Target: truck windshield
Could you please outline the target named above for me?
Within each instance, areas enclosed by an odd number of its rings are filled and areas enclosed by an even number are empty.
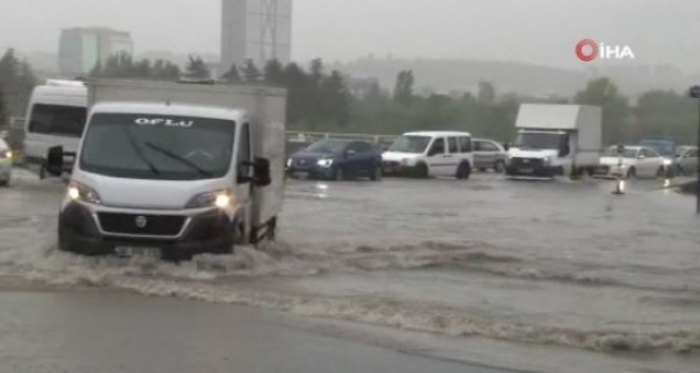
[[[521,149],[532,149],[536,150],[555,149],[559,149],[565,139],[565,135],[558,133],[530,132],[522,132],[519,133],[514,146]]]
[[[431,138],[426,136],[400,136],[389,149],[389,151],[394,152],[416,154],[420,154],[424,153],[430,142]]]
[[[81,138],[85,124],[87,109],[84,107],[57,105],[36,104],[32,106],[29,125],[29,132],[39,134]]]
[[[103,113],[94,115],[91,119],[81,152],[80,166],[82,170],[109,176],[139,179],[194,180],[223,177],[228,171],[231,163],[235,126],[233,121],[205,118],[174,116],[162,116],[131,114]]]

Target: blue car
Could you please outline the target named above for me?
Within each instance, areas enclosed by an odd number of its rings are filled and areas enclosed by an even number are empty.
[[[288,175],[294,178],[308,178],[338,180],[343,180],[361,178],[368,178],[372,180],[380,180],[382,175],[381,164],[381,152],[371,143],[364,141],[338,140],[322,140],[311,145],[305,149],[293,154],[287,162],[287,169]]]

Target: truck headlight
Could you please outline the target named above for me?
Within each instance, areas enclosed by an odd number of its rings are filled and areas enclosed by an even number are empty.
[[[6,151],[0,151],[0,159],[12,159],[12,151],[8,150]]]
[[[320,159],[322,160],[318,160],[317,164],[320,166],[325,167],[331,167],[333,164],[333,159]]]
[[[94,204],[102,204],[101,199],[95,190],[83,184],[76,181],[71,181],[67,189],[67,194],[70,199],[74,201],[80,201],[89,203]]]
[[[227,208],[235,204],[235,199],[232,194],[230,190],[226,189],[228,190],[224,190],[213,192],[203,193],[196,196],[192,198],[186,206],[186,207],[191,209],[200,208],[216,207],[222,209]]]

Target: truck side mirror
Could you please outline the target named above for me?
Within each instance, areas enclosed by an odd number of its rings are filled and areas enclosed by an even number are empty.
[[[46,170],[48,174],[59,178],[62,174],[64,169],[64,152],[62,146],[57,146],[49,149],[47,156]]]
[[[256,186],[261,187],[269,186],[272,182],[271,177],[270,161],[265,158],[256,158],[253,164],[254,174],[254,181]]]

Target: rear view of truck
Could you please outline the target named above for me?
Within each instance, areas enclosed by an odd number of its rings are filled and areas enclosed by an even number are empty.
[[[96,81],[89,84],[89,118],[59,218],[59,246],[61,250],[91,255],[116,254],[127,256],[144,255],[185,260],[199,253],[231,253],[235,244],[254,244],[263,239],[274,237],[277,219],[282,207],[283,187],[286,92],[279,89],[206,84],[114,81]],[[53,148],[49,155],[49,172],[60,174],[63,156],[61,148]]]

